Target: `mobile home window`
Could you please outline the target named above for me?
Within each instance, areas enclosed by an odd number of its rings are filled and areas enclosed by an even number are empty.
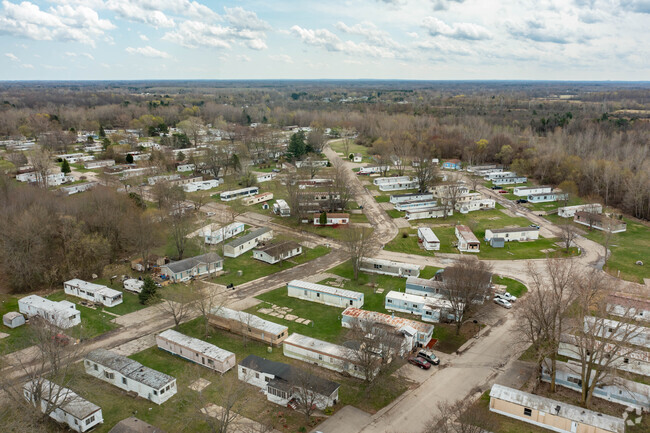
[[[123,377],[122,379],[122,383],[125,385],[127,385],[127,378]]]
[[[524,415],[528,416],[532,416],[532,409],[528,408],[524,408]]]
[[[94,421],[95,420],[95,416],[94,415],[92,416],[86,420],[86,425],[88,425]]]

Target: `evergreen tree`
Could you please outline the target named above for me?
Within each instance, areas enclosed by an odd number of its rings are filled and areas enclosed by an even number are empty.
[[[130,154],[127,154],[125,159],[126,161],[126,163],[131,164],[134,162],[134,158],[133,155],[129,153]]]
[[[99,137],[103,137],[102,138],[106,137],[105,131],[103,127],[103,126],[100,125],[99,133]]]
[[[288,148],[288,152],[293,159],[298,159],[306,154],[306,150],[305,135],[303,131],[298,132],[291,135]]]
[[[327,216],[326,212],[322,212],[320,216],[319,221],[320,225],[324,225],[323,226],[327,224]]]
[[[153,280],[150,276],[146,276],[143,280],[144,284],[141,291],[138,296],[141,304],[144,305],[148,303],[152,299],[156,297],[157,293],[157,286]]]
[[[67,175],[68,174],[72,171],[71,170],[69,163],[66,159],[64,159],[61,166],[61,172]]]

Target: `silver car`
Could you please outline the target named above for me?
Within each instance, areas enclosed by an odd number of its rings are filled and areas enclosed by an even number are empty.
[[[496,297],[495,296],[494,301],[496,304],[508,309],[512,308],[512,304],[504,299]]]

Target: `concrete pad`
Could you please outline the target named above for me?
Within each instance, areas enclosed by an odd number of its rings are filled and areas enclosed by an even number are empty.
[[[336,433],[357,433],[370,423],[372,419],[371,415],[363,411],[352,406],[345,406],[318,426],[311,432]]]
[[[309,325],[313,322],[311,320],[305,319],[304,318],[303,324],[305,325]]]
[[[630,426],[634,426],[635,425],[634,421],[633,421],[630,419],[629,419],[626,421],[626,425]]]
[[[261,308],[257,310],[259,313],[266,314],[270,314],[273,310],[268,308]]]
[[[228,431],[234,433],[246,433],[258,431],[267,431],[262,425],[252,420],[239,415],[229,426]],[[201,412],[207,415],[219,419],[224,409],[220,406],[210,403],[206,407],[201,409]],[[279,433],[277,430],[273,429],[270,433]]]
[[[0,332],[0,339],[1,339],[5,338],[9,336],[9,334]]]
[[[190,389],[199,392],[201,391],[211,384],[211,382],[203,378],[199,378],[199,379],[195,381],[187,387]]]
[[[297,323],[303,323],[304,319],[302,318],[298,318],[294,321]]]
[[[384,291],[384,289],[380,288],[381,289],[377,289],[376,292],[378,294],[382,294]]]
[[[128,356],[140,352],[156,345],[155,336],[154,334],[150,334],[136,339],[123,344],[111,350],[121,355]]]
[[[293,321],[298,318],[298,316],[290,314],[289,314],[285,316],[285,320]]]

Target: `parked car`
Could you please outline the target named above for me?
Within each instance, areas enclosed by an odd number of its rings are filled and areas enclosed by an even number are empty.
[[[418,356],[419,357],[412,357],[408,359],[408,362],[422,369],[426,370],[430,369],[431,365],[429,362],[422,358]]]
[[[499,190],[498,193],[502,194],[506,194],[509,192],[506,190]]]
[[[530,227],[538,229],[540,229],[540,226],[537,224],[531,224]]]
[[[494,296],[496,297],[507,301],[511,303],[516,301],[517,299],[518,298],[514,296],[507,292],[501,292],[503,293],[498,293]]]
[[[422,358],[428,362],[433,365],[439,365],[440,363],[440,359],[431,351],[424,349],[420,349],[418,353],[417,354],[418,357]]]
[[[207,212],[206,216],[207,215],[209,217],[211,216],[215,216],[216,214],[216,212]]]
[[[498,297],[494,297],[494,302],[498,305],[508,309],[512,308],[512,304],[504,299]]]
[[[520,199],[516,200],[516,203],[522,204],[523,203],[528,203],[528,200],[526,199]]]
[[[502,188],[499,186],[492,186],[491,189],[494,190],[498,190]]]

